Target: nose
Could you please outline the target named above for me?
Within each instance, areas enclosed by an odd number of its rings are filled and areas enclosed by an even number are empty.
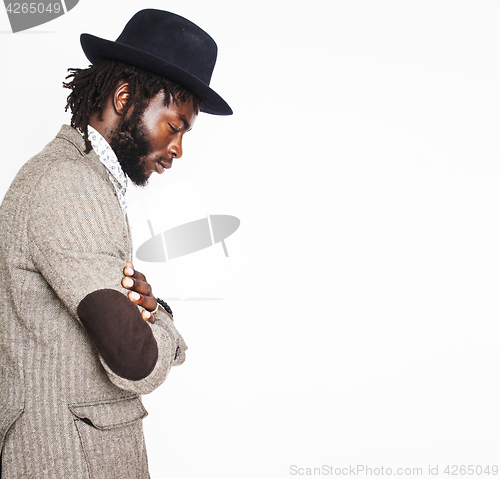
[[[169,155],[170,155],[174,158],[181,158],[183,153],[182,146],[182,135],[176,135],[176,138],[173,139],[169,146],[168,151]]]

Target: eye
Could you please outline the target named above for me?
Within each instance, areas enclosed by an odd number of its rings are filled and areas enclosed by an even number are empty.
[[[175,126],[169,123],[169,127],[170,127],[171,134],[176,134],[182,129],[180,128],[175,128]]]

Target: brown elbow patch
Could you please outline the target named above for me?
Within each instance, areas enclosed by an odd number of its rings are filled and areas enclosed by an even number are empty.
[[[77,313],[87,332],[110,369],[119,376],[134,381],[143,379],[153,371],[158,358],[158,347],[150,327],[142,317],[137,306],[132,303],[125,295],[118,291],[110,289],[101,289],[88,294],[78,305]]]

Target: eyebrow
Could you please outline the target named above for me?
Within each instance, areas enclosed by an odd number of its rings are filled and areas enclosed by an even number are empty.
[[[177,115],[178,119],[182,121],[183,123],[184,128],[186,131],[190,131],[192,129],[192,125],[185,119],[185,117],[178,114]]]

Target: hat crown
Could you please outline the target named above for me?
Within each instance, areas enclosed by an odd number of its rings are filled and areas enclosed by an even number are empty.
[[[228,104],[209,86],[217,56],[217,46],[214,40],[202,29],[190,21],[174,13],[153,9],[146,9],[138,12],[129,21],[116,41],[110,41],[85,33],[80,38],[82,47],[87,57],[93,63],[100,58],[117,60],[150,71],[179,84],[197,96],[204,104],[201,111],[217,115],[231,115],[232,111]]]
[[[126,25],[116,42],[144,51],[161,59],[177,66],[190,73],[209,85],[217,56],[217,46],[214,40],[202,29],[190,21],[174,13],[152,9],[146,9],[135,14]]]

